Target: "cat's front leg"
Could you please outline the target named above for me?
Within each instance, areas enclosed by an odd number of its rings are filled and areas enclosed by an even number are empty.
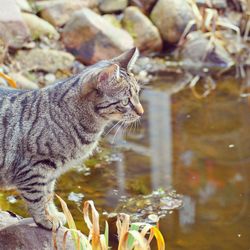
[[[49,212],[52,216],[57,217],[60,221],[62,225],[66,224],[66,219],[65,215],[61,212],[59,212],[55,204],[54,203],[54,192],[55,184],[56,180],[55,179],[51,181],[50,181],[47,186],[47,194],[49,202],[48,203],[48,208]]]
[[[21,196],[23,197],[26,202],[28,206],[28,209],[34,220],[38,225],[46,229],[52,230],[53,226],[57,229],[64,224],[64,221],[62,221],[61,216],[57,216],[50,211],[49,206],[50,201],[48,198],[48,194],[47,189],[48,183],[40,181],[41,182],[34,182],[26,185],[22,185],[17,188],[21,191]]]

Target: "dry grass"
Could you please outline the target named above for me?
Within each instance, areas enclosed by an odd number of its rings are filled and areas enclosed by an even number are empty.
[[[104,235],[100,233],[99,214],[95,208],[93,201],[85,201],[83,209],[84,220],[88,228],[89,232],[88,236],[84,235],[81,231],[77,229],[73,218],[64,200],[57,195],[57,197],[60,201],[62,208],[63,212],[66,216],[68,225],[68,229],[65,233],[63,239],[63,249],[66,249],[66,244],[67,236],[68,232],[70,232],[75,243],[75,249],[80,250],[105,250],[110,249],[109,244],[109,227],[107,222],[106,222]],[[165,244],[164,239],[162,235],[157,226],[153,226],[149,224],[145,223],[130,223],[130,219],[129,215],[125,214],[119,214],[116,222],[118,238],[118,250],[146,250],[151,249],[150,245],[153,238],[155,237],[157,244],[158,250],[165,250]],[[54,245],[55,249],[57,249],[55,237],[55,230],[54,232]]]
[[[0,77],[6,80],[9,85],[13,88],[17,88],[17,84],[16,83],[12,78],[0,71]]]

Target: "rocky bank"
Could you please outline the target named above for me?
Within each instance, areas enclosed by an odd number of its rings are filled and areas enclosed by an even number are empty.
[[[198,62],[201,66],[197,69],[205,71],[210,64],[206,62],[214,61],[226,71],[248,60],[249,56],[249,29],[250,25],[249,12],[250,7],[245,0],[215,0],[211,1],[199,0],[194,1],[186,0],[151,0],[147,1],[143,0],[76,0],[72,1],[60,0],[47,1],[43,0],[37,0],[30,2],[26,0],[0,0],[1,9],[0,14],[0,70],[8,75],[14,76],[18,81],[17,86],[21,88],[33,88],[42,87],[51,84],[54,80],[69,76],[81,70],[86,65],[90,65],[100,60],[110,58],[134,46],[138,47],[143,57],[161,57],[160,72],[164,68],[168,72],[169,59],[179,62],[185,60],[183,71],[187,70]],[[154,67],[154,73],[160,60],[155,64],[154,60],[150,62]],[[140,76],[143,81],[147,81],[146,77],[141,77],[148,75],[142,72]],[[6,81],[0,78],[0,84],[7,85]]]

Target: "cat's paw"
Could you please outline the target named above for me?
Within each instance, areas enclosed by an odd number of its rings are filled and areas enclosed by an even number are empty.
[[[53,217],[57,219],[59,221],[60,225],[61,226],[65,225],[67,221],[65,216],[64,213],[60,212],[57,211],[56,213],[54,212],[52,216]]]
[[[45,218],[40,218],[36,219],[34,218],[35,221],[37,225],[48,230],[52,230],[53,229],[57,230],[59,227],[63,226],[66,222],[66,218],[64,214],[60,212],[55,212],[57,213],[53,213],[53,215],[49,215]]]

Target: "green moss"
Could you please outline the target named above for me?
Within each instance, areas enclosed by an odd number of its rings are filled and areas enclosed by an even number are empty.
[[[135,39],[137,38],[137,33],[135,31],[134,22],[130,20],[125,20],[127,19],[123,20],[122,24],[123,24],[124,29],[126,29],[129,34]]]
[[[118,28],[122,28],[121,26],[121,22],[117,19],[115,15],[107,14],[102,16],[104,17],[103,18],[105,19],[115,27]]]
[[[129,180],[128,187],[132,192],[133,192],[137,194],[140,194],[145,195],[149,193],[150,193],[150,189],[147,184],[149,183],[146,180],[145,182],[145,178],[141,178],[139,179],[134,179],[130,181]]]

